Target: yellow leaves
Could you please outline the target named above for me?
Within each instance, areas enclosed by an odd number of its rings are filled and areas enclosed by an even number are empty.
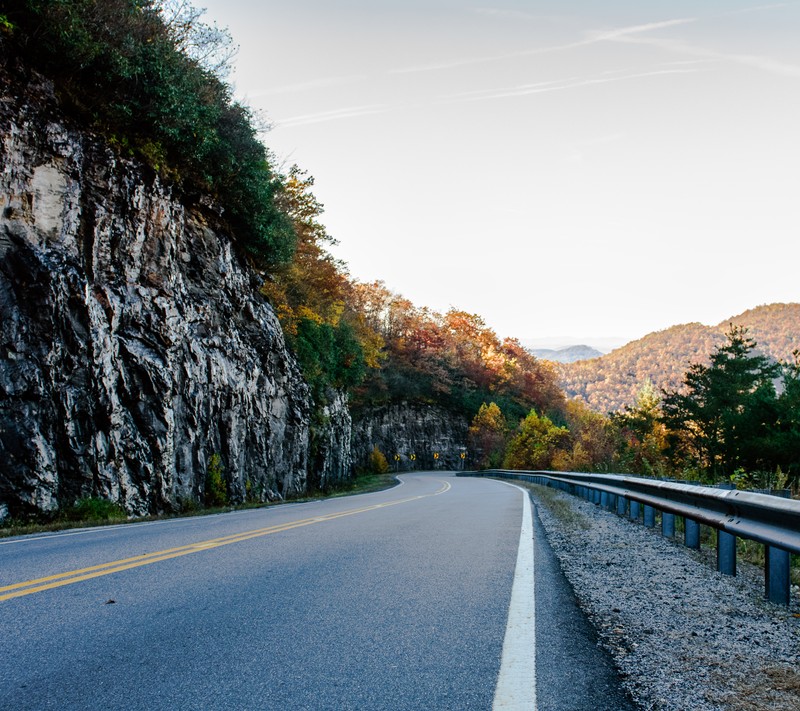
[[[377,369],[381,367],[381,363],[386,360],[385,346],[385,342],[379,333],[368,328],[360,317],[353,325],[362,348],[365,364],[368,368]]]
[[[276,309],[276,313],[283,329],[286,335],[294,336],[297,335],[297,321],[293,310],[290,306],[283,304]]]
[[[378,474],[384,474],[388,472],[390,468],[387,459],[381,450],[376,445],[370,455],[369,466],[371,472]]]
[[[483,403],[480,407],[478,412],[475,416],[469,429],[470,436],[476,436],[483,432],[496,432],[503,433],[507,428],[507,423],[499,407],[493,401],[489,404]]]
[[[304,320],[308,320],[319,325],[323,324],[325,320],[323,317],[311,308],[301,303],[295,310],[295,318],[297,321]]]
[[[520,423],[520,427],[507,448],[505,464],[508,468],[535,470],[553,468],[554,464],[566,465],[568,455],[565,450],[571,445],[570,433],[566,428],[557,426],[547,416],[540,416],[532,409],[527,417]]]
[[[478,463],[479,467],[496,466],[501,464],[508,427],[506,420],[498,406],[493,401],[488,405],[484,402],[480,407],[478,412],[473,419],[468,431],[468,438],[469,446],[478,454]]]

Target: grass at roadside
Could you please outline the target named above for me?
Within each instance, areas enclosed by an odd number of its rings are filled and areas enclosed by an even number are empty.
[[[10,519],[0,525],[0,538],[81,528],[143,522],[193,516],[209,515],[241,510],[270,507],[286,503],[296,503],[375,492],[390,488],[396,483],[395,474],[364,474],[353,478],[324,492],[313,492],[305,495],[272,502],[248,502],[237,505],[198,508],[177,513],[128,518],[122,509],[115,504],[101,499],[91,498],[83,499],[74,506],[59,512],[52,520],[37,520],[21,521]]]
[[[570,527],[576,527],[587,530],[591,527],[590,521],[574,509],[568,500],[561,496],[560,492],[554,489],[522,481],[516,481],[515,484],[531,491],[539,504],[546,507],[551,514],[563,524]]]
[[[396,484],[395,474],[387,473],[385,474],[366,474],[357,476],[325,492],[315,492],[305,496],[288,500],[292,502],[309,501],[382,491]]]

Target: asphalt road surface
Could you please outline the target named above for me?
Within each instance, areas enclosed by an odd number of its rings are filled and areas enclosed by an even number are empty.
[[[403,475],[401,485],[380,493],[217,515],[22,537],[0,541],[0,710],[50,709],[335,710],[513,709],[568,710],[629,708],[607,659],[599,650],[554,561],[534,515],[525,534],[526,493],[502,482],[432,472]],[[524,577],[528,556],[536,579]]]

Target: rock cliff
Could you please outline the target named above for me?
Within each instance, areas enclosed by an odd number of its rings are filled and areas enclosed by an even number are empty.
[[[103,141],[65,119],[46,81],[33,75],[23,87],[0,75],[0,365],[0,508],[12,514],[51,510],[91,495],[113,499],[135,514],[176,509],[184,502],[201,499],[208,459],[220,453],[232,501],[249,495],[268,500],[304,491],[308,485],[312,399],[271,308],[258,294],[259,277],[238,258],[228,237],[217,228],[217,216],[211,205],[187,204],[173,188],[140,162],[123,159]],[[345,402],[338,398],[326,411],[326,423],[316,431],[315,460],[322,468],[312,474],[317,484],[349,475],[349,417]]]
[[[466,466],[460,455],[466,452],[466,443],[468,424],[466,420],[442,408],[405,403],[359,409],[353,416],[352,455],[354,465],[357,470],[367,468],[373,447],[377,447],[386,457],[392,469],[396,468],[401,471],[438,469],[459,470]]]

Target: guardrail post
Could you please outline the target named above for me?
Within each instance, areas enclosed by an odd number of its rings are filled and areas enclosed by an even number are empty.
[[[629,515],[631,520],[638,521],[640,514],[640,502],[631,500],[630,505],[630,513]]]
[[[625,516],[627,509],[628,500],[623,496],[617,496],[617,505],[616,510],[617,514],[621,516]]]
[[[700,550],[700,524],[692,519],[684,517],[685,530],[684,535],[684,540],[685,546],[696,550]]]
[[[671,538],[675,536],[675,515],[667,512],[662,512],[662,534],[664,537]]]
[[[607,509],[609,504],[609,497],[608,493],[603,491],[600,496],[600,502],[601,508]]]
[[[765,545],[765,578],[766,598],[771,602],[788,606],[790,599],[790,553],[774,546]]]
[[[655,527],[655,508],[646,504],[645,504],[643,508],[644,514],[644,525],[651,528]]]
[[[723,574],[736,576],[736,536],[722,530],[717,530],[717,570]]]

